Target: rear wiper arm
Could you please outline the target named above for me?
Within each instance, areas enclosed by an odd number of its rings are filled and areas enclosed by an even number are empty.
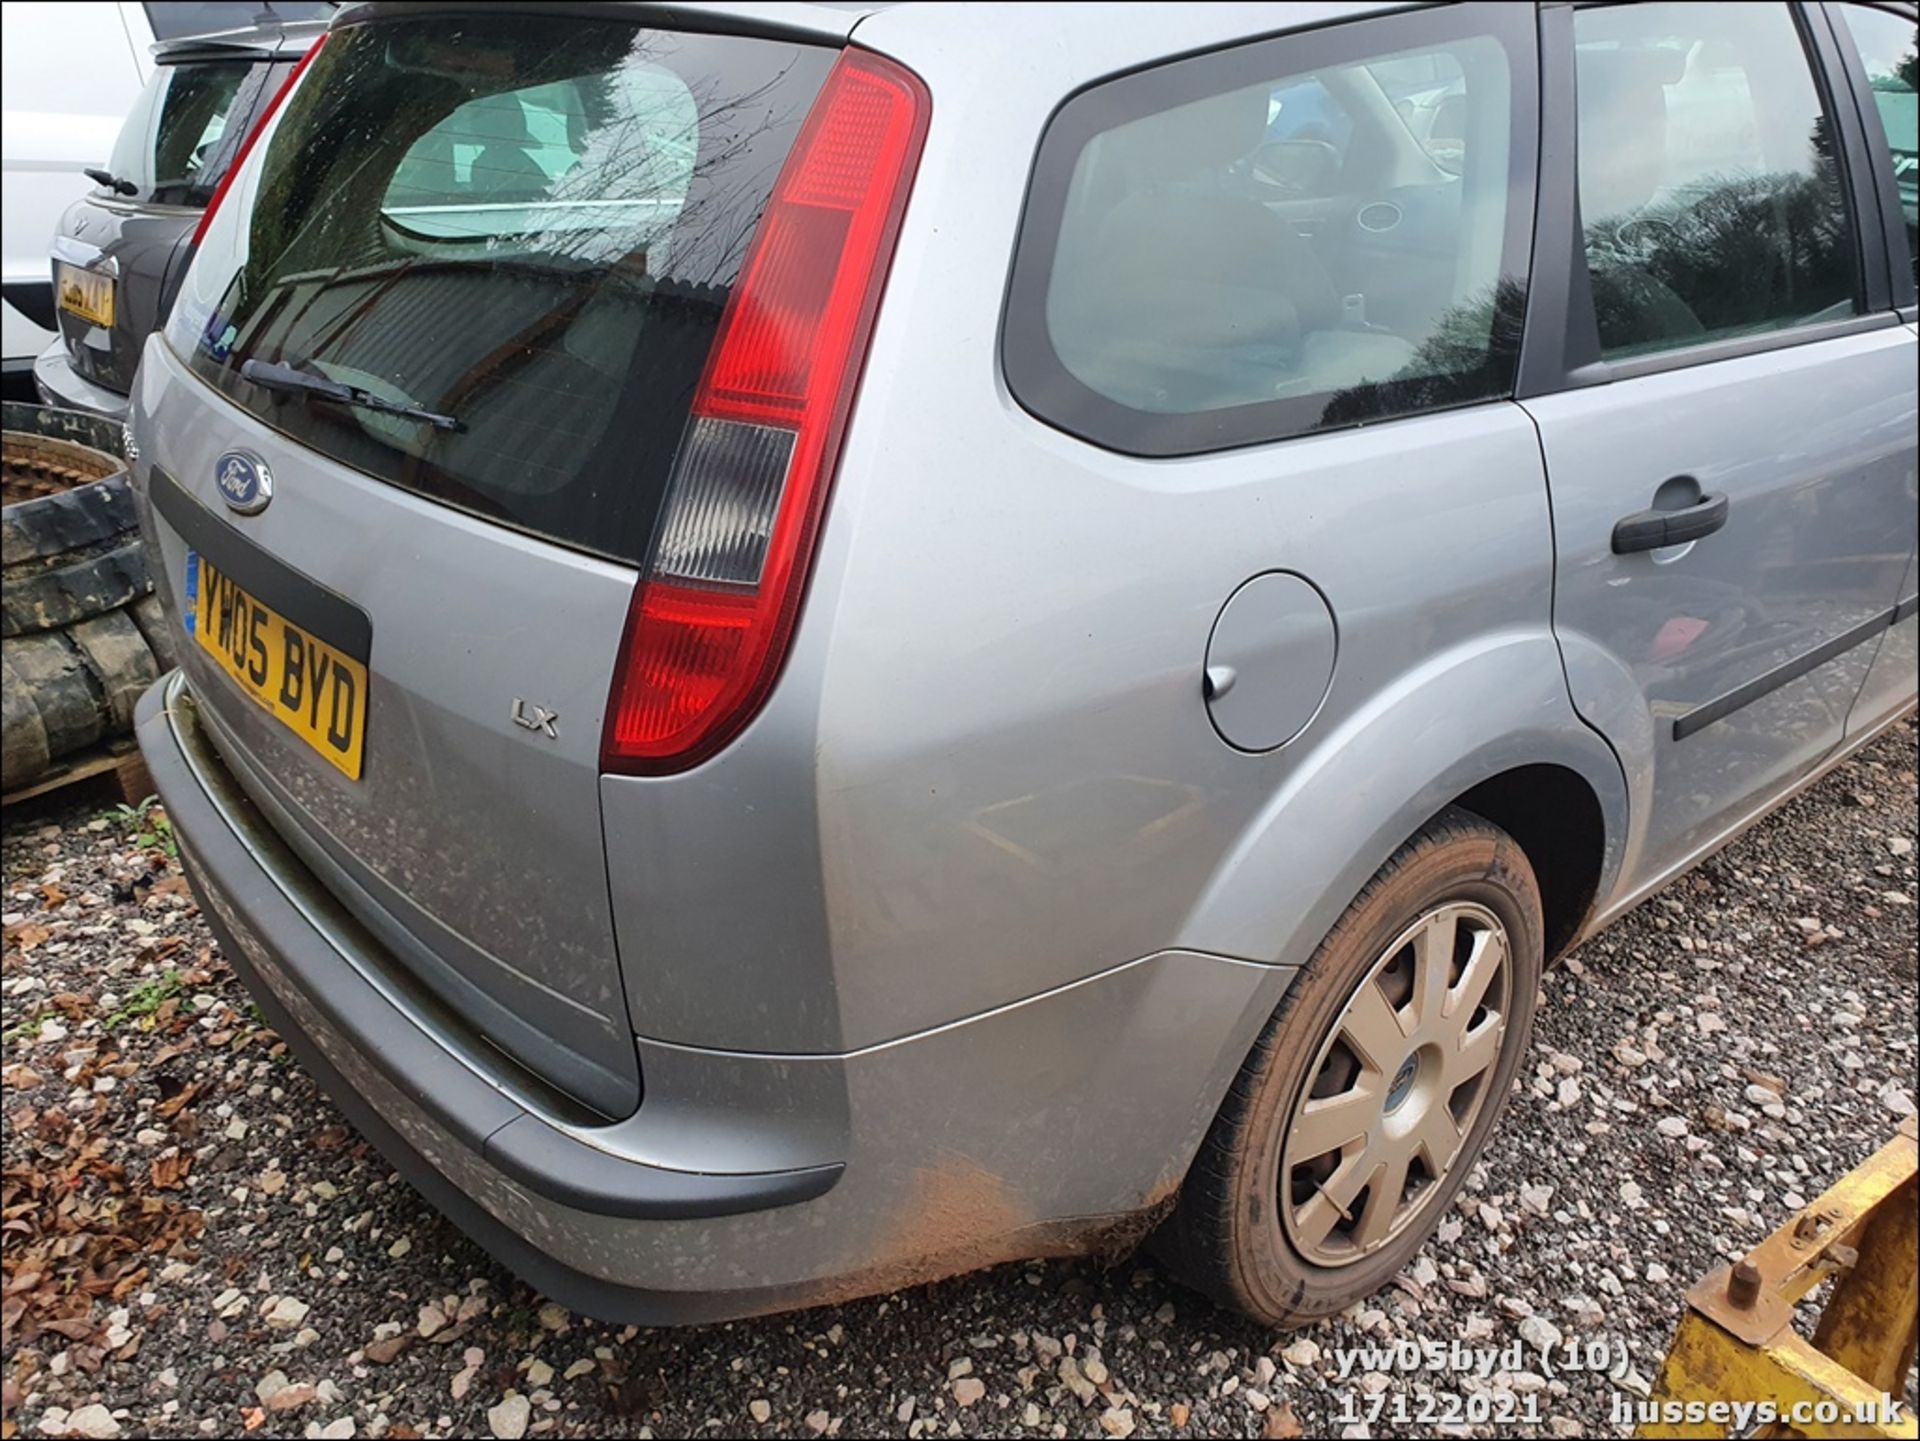
[[[455,417],[412,405],[387,400],[363,388],[318,376],[281,364],[247,359],[240,369],[243,378],[266,389],[287,393],[295,393],[419,421],[442,430],[457,432],[463,424]]]
[[[129,196],[138,193],[138,186],[129,180],[117,176],[107,169],[86,166],[81,173],[115,194]]]

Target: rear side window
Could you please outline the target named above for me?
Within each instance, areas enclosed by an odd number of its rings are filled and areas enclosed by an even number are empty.
[[[1585,244],[1602,352],[1620,358],[1846,317],[1855,311],[1855,249],[1832,128],[1815,88],[1806,52],[1789,8],[1775,3],[1659,3],[1579,9],[1575,15],[1578,106],[1578,181]]]
[[[1150,455],[1187,454],[1482,401],[1510,393],[1522,301],[1534,155],[1534,32],[1529,7],[1467,4],[1332,27],[1180,61],[1097,86],[1068,100],[1043,138],[1007,309],[1004,354],[1009,383],[1022,404],[1045,420],[1111,449]]]
[[[1907,238],[1910,263],[1920,281],[1920,94],[1920,56],[1916,50],[1916,22],[1910,17],[1864,5],[1844,4],[1836,7],[1862,62],[1887,145]]]
[[[737,36],[679,34],[539,13],[476,14],[375,21],[334,31],[213,220],[167,330],[169,343],[204,380],[290,437],[379,479],[519,529],[630,563],[644,557],[697,382],[745,250],[786,154],[834,56],[826,49]],[[240,373],[249,359],[293,370],[370,396],[374,404],[349,405],[257,385]],[[453,420],[449,428],[419,419],[420,411]]]
[[[151,77],[119,133],[109,165],[112,174],[136,186],[138,197],[156,204],[205,204],[220,179],[221,168],[234,149],[228,122],[238,123],[237,109],[256,88],[246,84],[256,67],[247,63],[221,62],[160,66]]]

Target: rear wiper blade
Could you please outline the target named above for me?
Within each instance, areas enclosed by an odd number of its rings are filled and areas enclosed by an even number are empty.
[[[115,194],[130,196],[138,193],[138,186],[129,180],[117,176],[107,169],[86,166],[81,173]]]
[[[247,359],[240,369],[243,378],[266,389],[287,393],[296,393],[423,422],[441,430],[459,431],[463,424],[455,417],[412,405],[388,400],[362,388],[308,373],[286,365]]]

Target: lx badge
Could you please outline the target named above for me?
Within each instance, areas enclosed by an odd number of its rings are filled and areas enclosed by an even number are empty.
[[[519,697],[515,697],[510,714],[513,723],[527,730],[544,732],[547,736],[558,739],[555,724],[558,718],[557,713],[537,704],[531,706]]]

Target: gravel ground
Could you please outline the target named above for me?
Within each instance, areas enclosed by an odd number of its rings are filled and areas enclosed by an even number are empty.
[[[1692,1277],[1747,1247],[1880,1144],[1914,1104],[1916,1068],[1916,730],[1911,720],[1750,835],[1588,944],[1548,981],[1532,1056],[1487,1159],[1414,1267],[1396,1285],[1313,1331],[1279,1336],[1221,1311],[1167,1279],[1147,1261],[1016,1265],[830,1309],[691,1331],[642,1333],[572,1317],[515,1281],[433,1213],[347,1126],[267,1030],[215,950],[178,875],[160,813],[109,816],[59,803],[10,810],[4,824],[4,1418],[0,1435],[833,1435],[1248,1436],[1432,1434],[1418,1412],[1483,1392],[1538,1416],[1532,1435],[1609,1434],[1614,1398],[1644,1394]],[[1549,1342],[1624,1342],[1633,1369],[1615,1377],[1528,1362],[1488,1375],[1340,1372],[1341,1349],[1398,1341]],[[1374,1398],[1392,1408],[1354,1427]]]

